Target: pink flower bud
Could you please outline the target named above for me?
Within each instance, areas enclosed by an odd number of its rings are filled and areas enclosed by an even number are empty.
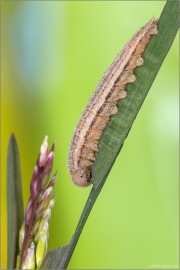
[[[51,171],[51,168],[48,168],[48,170],[43,172],[43,175],[41,181],[41,189],[45,189],[48,182]]]
[[[49,187],[54,187],[54,185],[56,181],[57,173],[56,173],[50,182],[48,186]]]
[[[52,168],[52,166],[54,158],[54,152],[50,152],[47,157],[44,168],[44,171],[49,170],[47,169]]]
[[[34,200],[30,199],[26,208],[26,213],[25,218],[26,224],[28,224],[30,220],[32,215],[33,205],[33,201]]]
[[[44,189],[46,186],[49,179],[49,176],[51,172],[54,158],[54,152],[50,152],[46,160],[43,170],[41,184],[41,189]]]
[[[43,166],[46,160],[48,153],[48,136],[45,136],[45,138],[41,146],[40,150],[40,154],[38,160],[38,166],[41,167]]]
[[[31,194],[33,198],[35,198],[38,192],[38,167],[39,166],[35,165],[34,171],[32,179],[30,186]]]
[[[50,151],[48,152],[54,152],[54,150],[56,142],[54,142],[51,147]]]
[[[50,187],[46,189],[41,198],[38,206],[36,212],[36,219],[37,219],[42,215],[48,204],[51,197],[51,194],[53,189],[54,188]]]

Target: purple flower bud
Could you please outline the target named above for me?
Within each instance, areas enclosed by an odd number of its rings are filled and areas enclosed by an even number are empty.
[[[46,160],[43,170],[41,184],[41,189],[44,189],[46,186],[49,179],[49,176],[51,172],[54,158],[54,152],[50,152]]]
[[[45,138],[41,146],[40,150],[40,154],[38,160],[38,166],[41,167],[45,164],[46,159],[48,155],[48,136],[45,136]]]
[[[54,152],[53,151],[49,153],[46,160],[44,168],[44,172],[45,171],[50,168],[52,168],[52,166],[54,158]]]
[[[33,179],[37,179],[38,175],[38,167],[39,166],[35,165],[33,175]]]
[[[28,224],[31,218],[33,207],[33,201],[34,200],[30,199],[26,208],[26,213],[25,218],[26,224]]]
[[[51,168],[48,168],[48,170],[43,172],[41,182],[41,189],[45,189],[48,182],[51,171]]]
[[[39,205],[46,202],[47,200],[50,196],[52,192],[53,188],[54,187],[48,187],[43,194],[40,200]]]
[[[42,215],[48,204],[51,197],[50,195],[51,195],[53,188],[54,187],[50,187],[46,189],[41,198],[38,206],[36,212],[36,219],[37,219]]]
[[[54,142],[51,147],[50,151],[48,152],[54,152],[54,150],[56,142]]]
[[[54,177],[53,177],[48,186],[49,187],[54,187],[54,185],[56,181],[57,173],[55,173]]]
[[[42,204],[40,208],[39,206],[37,210],[36,211],[36,217],[34,218],[39,219],[43,213],[45,209],[45,208]]]
[[[34,171],[32,179],[30,186],[31,194],[33,198],[35,198],[38,192],[38,167],[39,166],[35,165]]]

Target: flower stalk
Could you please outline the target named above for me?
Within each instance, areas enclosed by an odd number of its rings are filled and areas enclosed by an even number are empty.
[[[53,188],[56,180],[57,172],[49,183],[49,179],[52,168],[54,157],[54,151],[55,143],[53,143],[51,148],[52,149],[48,150],[48,137],[46,136],[41,146],[39,155],[35,166],[30,186],[30,197],[26,208],[25,215],[25,219],[22,225],[19,236],[19,245],[20,253],[17,259],[17,268],[22,269],[35,269],[39,268],[44,258],[47,251],[48,246],[49,228],[49,222],[51,215],[51,211],[54,205],[55,200],[55,196],[53,193]]]

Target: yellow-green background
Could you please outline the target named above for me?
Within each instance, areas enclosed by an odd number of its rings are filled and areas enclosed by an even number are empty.
[[[165,4],[165,1],[115,1],[14,1],[1,3],[2,23],[1,27],[2,43],[2,84],[1,97],[2,129],[1,146],[2,168],[1,172],[2,180],[2,217],[1,221],[2,257],[2,268],[6,268],[6,157],[8,141],[11,133],[15,133],[19,147],[22,169],[24,203],[28,203],[29,185],[41,142],[47,133],[50,145],[56,139],[55,159],[53,169],[53,174],[57,169],[59,173],[55,188],[56,192],[56,201],[51,220],[49,248],[53,249],[66,244],[70,241],[91,188],[81,189],[73,185],[67,167],[67,155],[73,131],[82,111],[99,80],[116,55],[137,30],[153,17],[158,18]],[[108,268],[131,269],[165,268],[169,265],[174,268],[178,268],[178,125],[178,81],[179,67],[178,36],[177,36],[144,103],[120,154],[92,211],[78,243],[68,268]]]

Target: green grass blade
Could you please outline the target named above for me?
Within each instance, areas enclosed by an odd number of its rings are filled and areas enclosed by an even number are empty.
[[[167,1],[164,8],[158,23],[158,35],[153,36],[144,54],[143,55],[144,63],[142,67],[138,67],[135,72],[136,78],[136,82],[128,85],[126,89],[127,97],[119,102],[119,112],[112,117],[98,145],[99,149],[96,156],[96,160],[92,167],[92,177],[91,182],[93,183],[93,187],[91,191],[78,224],[74,235],[69,245],[52,251],[49,251],[43,263],[41,268],[57,269],[58,268],[66,268],[69,262],[78,240],[81,233],[91,210],[103,186],[116,158],[119,153],[136,117],[153,82],[171,46],[179,28],[179,1]]]
[[[163,61],[171,46],[179,27],[179,3],[168,1],[163,11],[158,24],[158,35],[153,36],[144,54],[143,55],[144,63],[142,67],[137,67],[135,72],[136,80],[134,83],[128,85],[126,89],[127,97],[121,100],[118,107],[119,109],[117,114],[112,117],[107,129],[104,133],[99,145],[99,151],[96,156],[97,159],[92,168],[93,174],[91,181],[96,187],[104,182],[119,152],[123,145],[123,143],[126,138],[150,88],[161,66]]]
[[[7,252],[8,256],[7,269],[15,269],[16,258],[18,254],[18,241],[19,241],[18,237],[19,231],[23,222],[24,216],[23,204],[22,191],[21,178],[20,161],[18,148],[16,140],[13,134],[9,141],[8,149],[7,166],[7,215],[8,221],[7,225],[8,239],[8,248]]]

